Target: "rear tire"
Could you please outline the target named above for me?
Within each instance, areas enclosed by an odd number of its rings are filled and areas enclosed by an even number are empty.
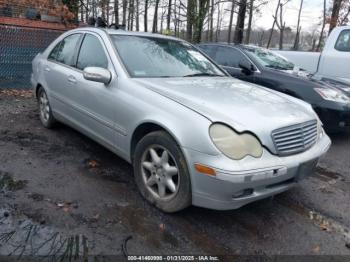
[[[170,135],[163,131],[157,131],[149,134],[142,138],[137,145],[135,151],[133,161],[135,181],[143,197],[149,202],[164,212],[170,213],[179,211],[191,205],[192,201],[190,177],[185,159],[179,147],[174,139]]]
[[[38,91],[38,105],[40,118],[41,122],[44,126],[45,127],[49,129],[54,127],[56,120],[53,115],[52,112],[51,108],[47,95],[45,91],[41,86]]]

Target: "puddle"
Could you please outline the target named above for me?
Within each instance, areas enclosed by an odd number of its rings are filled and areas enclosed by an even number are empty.
[[[19,259],[26,256],[30,256],[34,257],[41,256],[46,256],[50,257],[50,261],[71,260],[79,258],[87,258],[89,253],[89,240],[83,235],[66,235],[59,232],[53,228],[45,225],[41,225],[28,218],[23,216],[19,217],[14,217],[12,213],[7,209],[0,208],[0,255],[15,256]]]

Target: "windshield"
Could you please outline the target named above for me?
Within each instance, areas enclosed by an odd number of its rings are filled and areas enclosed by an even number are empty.
[[[276,69],[281,70],[293,70],[294,68],[294,64],[283,57],[268,50],[260,48],[245,48],[245,50],[249,52],[249,54],[253,56],[262,66]]]
[[[112,40],[127,70],[132,77],[168,77],[213,76],[226,76],[221,70],[198,51],[189,44],[185,42],[160,38],[124,35],[111,35]]]

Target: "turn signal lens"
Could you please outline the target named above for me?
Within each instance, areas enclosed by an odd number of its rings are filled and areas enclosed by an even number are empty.
[[[201,173],[205,174],[209,176],[216,176],[215,170],[209,167],[199,164],[196,164],[194,165],[196,170]]]

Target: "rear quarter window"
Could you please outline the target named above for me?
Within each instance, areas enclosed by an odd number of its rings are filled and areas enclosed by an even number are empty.
[[[350,52],[350,30],[343,30],[340,34],[335,45],[335,49],[342,52]]]

